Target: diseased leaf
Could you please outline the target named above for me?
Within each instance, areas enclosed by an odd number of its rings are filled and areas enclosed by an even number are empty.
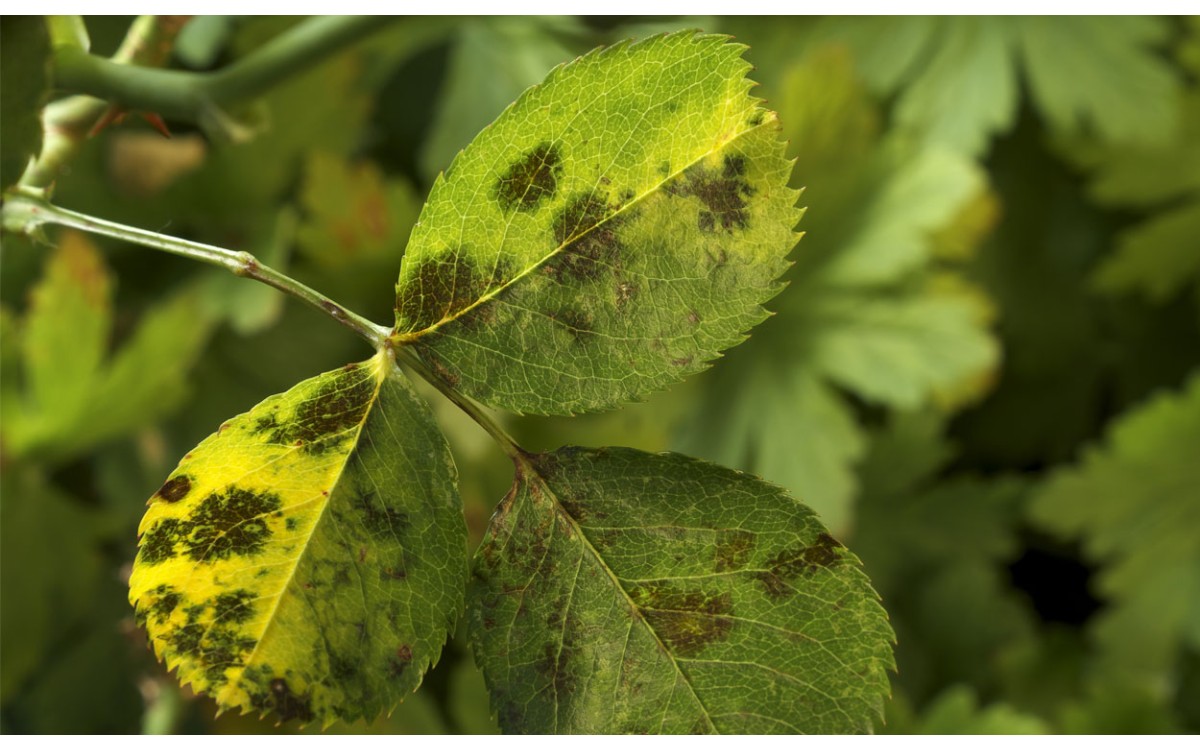
[[[591,449],[567,448],[525,459],[476,556],[471,628],[476,649],[503,730],[525,732],[667,732],[784,733],[865,731],[886,692],[892,634],[885,615],[856,558],[828,534],[812,514],[779,489],[747,475],[676,454],[649,454],[624,448]]]
[[[185,684],[214,697],[220,706],[327,725],[338,719],[372,718],[417,688],[426,669],[434,663],[461,607],[466,568],[466,539],[452,459],[427,409],[389,359],[379,354],[374,359],[309,379],[232,420],[188,454],[154,497],[141,526],[139,551],[130,582],[130,596],[158,654]]]
[[[543,84],[528,91],[473,142],[435,184],[411,238],[397,288],[395,340],[412,346],[447,382],[487,404],[523,412],[565,414],[604,409],[644,395],[701,370],[767,314],[759,305],[777,292],[800,212],[793,207],[798,194],[786,186],[792,165],[784,157],[776,118],[749,96],[743,48],[718,37],[682,33],[607,48],[554,70]]]

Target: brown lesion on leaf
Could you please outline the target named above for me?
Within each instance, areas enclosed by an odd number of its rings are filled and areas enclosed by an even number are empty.
[[[512,164],[498,180],[494,188],[494,197],[505,212],[519,211],[532,212],[545,200],[552,199],[556,193],[563,170],[561,149],[555,143],[543,142]]]
[[[159,499],[165,502],[172,503],[178,502],[188,495],[191,490],[192,481],[189,476],[181,474],[170,479],[155,493],[154,497]]]
[[[666,580],[658,583],[649,583],[630,586],[629,595],[649,626],[672,652],[685,657],[695,656],[712,643],[727,640],[733,627],[732,595],[728,591],[714,592],[687,589]]]
[[[749,208],[747,199],[755,193],[746,176],[746,158],[740,155],[726,155],[720,168],[699,164],[693,166],[684,173],[685,181],[681,183],[673,182],[664,188],[666,194],[674,196],[694,196],[703,204],[697,216],[697,226],[703,232],[714,233],[720,230],[731,232],[735,229],[746,229],[749,222]]]
[[[396,650],[394,654],[389,657],[387,667],[388,676],[393,679],[398,679],[402,677],[413,661],[413,653],[410,645],[406,644],[402,644]]]
[[[735,529],[731,530],[720,530],[717,535],[716,548],[715,572],[726,572],[740,569],[745,567],[756,544],[756,538],[754,534],[747,531]]]
[[[827,533],[820,533],[811,544],[786,550],[778,554],[767,563],[767,570],[756,572],[755,577],[764,587],[768,596],[777,600],[796,593],[790,582],[800,575],[812,575],[820,570],[834,567],[842,562],[844,546]]]
[[[493,277],[509,272],[501,262],[491,274],[485,275],[478,270],[466,247],[450,248],[421,260],[415,271],[397,291],[396,308],[407,332],[427,329],[458,316],[495,286]]]
[[[376,382],[369,373],[343,368],[300,403],[291,419],[281,424],[275,415],[259,419],[256,425],[259,430],[272,429],[271,442],[283,445],[300,445],[305,452],[319,454],[341,443],[337,436],[343,436],[362,422],[374,399]]]
[[[592,281],[603,277],[619,266],[624,249],[618,233],[624,217],[614,215],[617,208],[610,205],[605,197],[596,193],[585,193],[574,196],[559,212],[553,222],[554,241],[562,248],[545,263],[545,271],[556,278],[577,281]]]
[[[585,343],[595,334],[593,318],[590,314],[579,308],[569,307],[548,315],[550,319],[561,326],[571,334],[576,343]]]
[[[258,492],[231,485],[222,490],[212,493],[202,501],[187,521],[178,522],[180,533],[187,536],[182,541],[185,554],[197,562],[213,562],[237,555],[248,556],[260,552],[272,534],[267,517],[281,508],[281,499],[276,493]]]
[[[231,592],[219,595],[213,600],[214,618],[215,622],[243,623],[252,618],[255,612],[253,602],[257,597],[254,592],[244,589],[239,589]]]

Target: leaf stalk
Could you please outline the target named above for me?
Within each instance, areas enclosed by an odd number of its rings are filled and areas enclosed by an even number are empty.
[[[322,312],[356,333],[379,351],[386,345],[389,329],[375,324],[289,276],[262,263],[249,252],[231,250],[145,230],[94,217],[57,206],[27,193],[19,192],[5,196],[3,209],[5,230],[36,236],[42,225],[51,223],[147,247],[223,268],[237,275],[253,279],[279,290]]]

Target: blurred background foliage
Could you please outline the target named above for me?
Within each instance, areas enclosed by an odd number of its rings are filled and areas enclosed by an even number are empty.
[[[729,34],[748,45],[760,93],[780,114],[808,209],[787,290],[769,305],[777,314],[706,374],[640,405],[576,419],[508,418],[508,427],[531,449],[574,443],[680,450],[750,471],[793,491],[862,557],[897,629],[899,669],[879,732],[1195,732],[1200,728],[1200,23],[1194,18],[778,18],[403,18],[230,114],[236,127],[219,136],[173,121],[170,141],[132,120],[92,138],[55,185],[55,202],[74,210],[253,253],[375,320],[389,322],[402,250],[431,181],[484,125],[554,66],[603,43],[688,27]],[[370,354],[353,335],[270,289],[166,255],[62,231],[49,247],[5,236],[1,279],[2,542],[0,727],[6,732],[297,732],[228,714],[183,689],[153,660],[124,597],[144,502],[185,452],[229,417],[300,380]],[[495,732],[484,689],[461,631],[420,690],[387,718],[346,732]],[[510,465],[477,427],[431,391],[427,392],[457,456],[473,544],[512,477]],[[183,28],[169,65],[200,71],[228,65],[296,21],[290,19],[199,17]],[[5,170],[28,114],[9,105],[26,81],[40,81],[28,36],[4,19]],[[131,19],[89,18],[93,52],[115,51]]]

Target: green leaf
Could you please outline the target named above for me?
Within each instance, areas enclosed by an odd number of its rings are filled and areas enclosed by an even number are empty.
[[[777,292],[800,212],[793,207],[798,193],[786,187],[792,165],[783,158],[776,117],[749,96],[743,48],[718,37],[682,33],[606,48],[556,69],[542,85],[529,90],[474,141],[435,184],[411,238],[397,288],[396,341],[413,346],[447,382],[488,405],[524,412],[564,414],[604,409],[637,398],[701,370],[767,314],[759,305]]]
[[[1170,138],[1177,124],[1175,104],[1179,81],[1175,72],[1152,49],[1164,41],[1169,32],[1165,19],[1145,17],[1020,17],[1013,20],[1034,100],[1051,125],[1064,132],[1079,132],[1090,126],[1108,141],[1156,144]]]
[[[1172,101],[1179,77],[1154,49],[1167,38],[1168,28],[1163,19],[1140,17],[1035,17],[981,18],[964,17],[895,19],[837,18],[820,23],[812,36],[813,42],[840,43],[850,48],[861,72],[876,94],[896,96],[895,114],[898,125],[928,142],[969,154],[985,153],[993,136],[1010,131],[1018,112],[1017,69],[1027,77],[1036,107],[1058,132],[1075,135],[1091,129],[1110,142],[1155,143],[1169,139],[1177,123]]]
[[[297,237],[302,252],[320,267],[333,268],[389,256],[397,263],[421,204],[407,181],[387,179],[373,162],[350,163],[325,151],[314,151],[308,155],[301,202],[307,215]]]
[[[6,704],[49,657],[57,641],[71,632],[88,613],[91,596],[101,574],[93,560],[97,514],[86,512],[28,466],[6,465],[3,474],[0,508],[0,577],[4,605],[0,610],[0,657],[4,665],[0,697]]]
[[[1200,254],[1196,242],[1200,234],[1200,199],[1174,210],[1163,212],[1124,234],[1118,242],[1116,252],[1104,260],[1093,277],[1094,283],[1099,290],[1111,293],[1138,290],[1157,303],[1163,303],[1188,285],[1200,285]]]
[[[92,446],[149,424],[178,405],[186,393],[185,375],[208,338],[211,322],[202,311],[200,296],[194,291],[179,293],[144,314],[138,328],[119,350],[108,357],[112,320],[110,274],[96,248],[80,233],[64,232],[58,248],[49,258],[43,280],[32,290],[29,310],[20,334],[24,367],[23,386],[6,378],[4,385],[6,412],[3,432],[6,450],[17,456],[33,455],[45,460],[62,461]]]
[[[1051,731],[1045,722],[1035,716],[1023,713],[1003,703],[981,706],[976,693],[967,686],[955,685],[945,690],[925,711],[919,720],[909,716],[897,715],[893,723],[893,712],[889,711],[889,721],[886,727],[889,733],[930,734],[940,735],[959,734],[985,735],[992,734],[1045,734]]]
[[[1200,526],[1200,504],[1196,500],[1200,477],[1194,450],[1200,442],[1200,376],[1194,375],[1180,393],[1162,393],[1119,418],[1109,429],[1103,446],[1090,447],[1077,466],[1060,469],[1036,497],[1030,511],[1035,522],[1061,536],[1082,538],[1087,558],[1104,565],[1098,578],[1099,593],[1113,603],[1096,618],[1090,631],[1101,649],[1096,667],[1104,677],[1128,677],[1154,689],[1164,684],[1184,643],[1195,649],[1200,642]]]
[[[312,378],[236,417],[187,455],[153,499],[142,524],[139,552],[130,581],[130,596],[158,654],[184,683],[214,697],[220,706],[327,725],[338,719],[372,718],[412,692],[437,656],[461,608],[466,569],[465,528],[457,494],[455,470],[446,445],[427,409],[389,359],[382,356]]]
[[[831,294],[811,300],[806,311],[812,326],[809,354],[814,364],[833,381],[873,401],[910,409],[920,407],[932,392],[950,388],[995,365],[999,357],[996,342],[980,328],[972,299],[953,292],[920,296],[908,295],[889,297],[878,295]]]
[[[856,558],[825,531],[813,514],[777,488],[753,477],[676,454],[648,454],[623,448],[567,449],[523,458],[515,484],[494,517],[474,564],[472,635],[502,728],[511,732],[664,732],[785,733],[865,731],[882,707],[891,659],[892,630]]]

